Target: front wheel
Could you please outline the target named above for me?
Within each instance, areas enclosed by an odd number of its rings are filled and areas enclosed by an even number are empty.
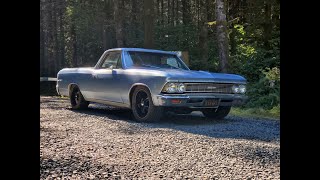
[[[217,108],[219,109],[212,109],[210,108],[202,110],[203,115],[209,118],[218,120],[223,119],[227,116],[231,109],[231,106],[221,106],[219,107]]]
[[[163,114],[163,108],[161,107],[154,106],[151,95],[147,87],[142,86],[138,86],[134,91],[131,102],[132,102],[132,110],[135,120],[139,122],[154,122],[159,121]]]
[[[70,100],[72,109],[78,110],[79,109],[84,109],[88,108],[89,102],[85,100],[83,96],[78,87],[74,87],[72,90],[70,97]]]

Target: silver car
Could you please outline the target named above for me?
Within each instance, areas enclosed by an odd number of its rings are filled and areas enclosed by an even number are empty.
[[[58,94],[69,97],[73,109],[82,109],[87,108],[90,102],[100,103],[113,106],[117,106],[131,109],[135,120],[139,122],[151,122],[159,120],[165,111],[170,111],[184,114],[188,114],[194,111],[200,111],[207,117],[214,119],[222,119],[229,113],[231,106],[238,104],[243,104],[247,98],[245,95],[246,89],[246,79],[239,75],[190,70],[184,62],[178,57],[176,53],[164,51],[138,48],[118,48],[105,51],[95,66],[86,68],[64,68],[58,72],[56,89]]]

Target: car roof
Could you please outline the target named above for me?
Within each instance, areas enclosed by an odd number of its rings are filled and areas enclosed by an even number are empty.
[[[112,48],[114,49],[109,49],[105,51],[118,51],[116,50],[120,51],[118,50],[122,51],[120,50],[127,51],[131,51],[144,52],[159,53],[172,54],[176,55],[176,53],[175,52],[165,51],[152,49],[136,48]]]

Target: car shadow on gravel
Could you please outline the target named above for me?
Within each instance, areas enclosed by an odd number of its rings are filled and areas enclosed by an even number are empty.
[[[88,109],[82,110],[74,110],[70,108],[65,108],[76,113],[78,113],[90,115],[107,118],[111,120],[121,120],[126,121],[132,123],[136,122],[134,120],[133,122],[131,115],[131,111],[127,109],[109,108],[103,109],[97,108],[93,108],[89,107]]]
[[[275,141],[280,142],[280,122],[272,120],[264,120],[254,119],[232,116],[228,116],[223,120],[210,120],[203,116],[201,112],[193,112],[192,114],[188,115],[167,114],[162,118],[160,122],[152,123],[137,123],[132,120],[132,115],[131,111],[126,109],[98,106],[92,105],[88,110],[78,111],[71,110],[80,113],[102,117],[106,117],[112,120],[120,120],[128,122],[130,127],[131,125],[133,130],[138,126],[142,128],[170,129],[194,134],[203,135],[208,137],[219,138],[225,138],[244,139],[262,141],[268,142]]]
[[[195,134],[202,135],[215,138],[224,138],[243,139],[261,141],[270,142],[275,141],[280,142],[280,122],[272,120],[265,120],[251,119],[240,117],[232,116],[228,116],[223,120],[213,120],[205,118],[201,114],[196,112],[189,115],[173,115],[169,118],[157,123],[144,125],[145,127],[158,128],[168,128],[189,133]]]

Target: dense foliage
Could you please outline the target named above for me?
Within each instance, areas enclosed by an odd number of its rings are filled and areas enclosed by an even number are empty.
[[[60,69],[66,67],[93,66],[97,61],[104,50],[120,46],[129,47],[145,47],[144,40],[146,31],[145,22],[153,22],[152,40],[154,49],[174,51],[188,51],[191,69],[220,72],[217,41],[216,0],[153,0],[154,3],[144,4],[148,1],[129,0],[40,0],[40,76],[55,76]],[[225,0],[225,7],[229,49],[229,65],[228,72],[242,75],[249,80],[249,89],[248,93],[250,100],[246,107],[259,107],[270,109],[279,107],[280,85],[280,0]],[[151,6],[152,18],[146,19],[145,14],[150,12],[145,10]]]

